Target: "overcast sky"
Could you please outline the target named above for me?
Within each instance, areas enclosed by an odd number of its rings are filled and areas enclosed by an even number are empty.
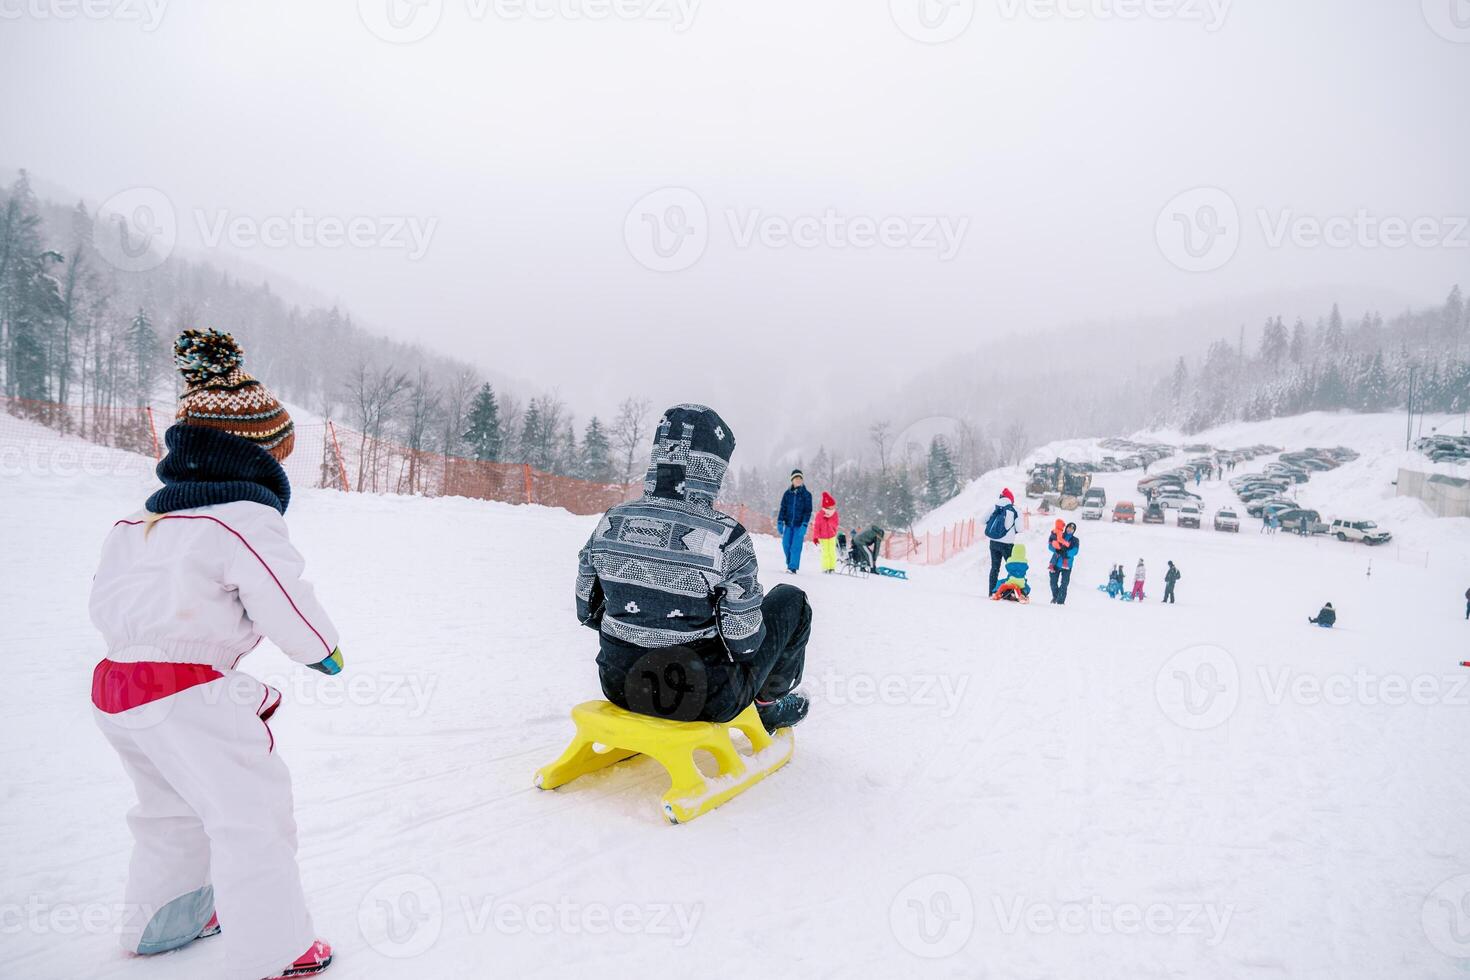
[[[1470,213],[1470,28],[1453,19],[1456,0],[981,0],[423,0],[184,2],[101,0],[87,13],[65,0],[0,0],[0,162],[96,200],[162,194],[183,252],[226,250],[313,287],[385,332],[450,350],[590,407],[630,392],[758,406],[794,406],[856,370],[901,376],[994,338],[1082,320],[1155,314],[1272,291],[1370,286],[1415,300],[1436,300],[1470,268],[1470,232],[1453,219]],[[253,242],[296,216],[283,246]],[[335,242],[349,218],[359,245]]]

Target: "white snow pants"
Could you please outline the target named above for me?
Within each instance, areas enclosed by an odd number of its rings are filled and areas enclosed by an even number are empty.
[[[254,980],[277,973],[309,949],[315,937],[296,862],[296,832],[289,772],[274,750],[274,738],[261,716],[279,704],[280,694],[247,674],[225,670],[220,678],[112,715],[94,708],[96,722],[118,753],[137,790],[138,802],[127,814],[134,841],[125,900],[127,912],[120,941],[129,952],[156,953],[191,942],[217,911],[222,931],[219,942],[227,977]]]

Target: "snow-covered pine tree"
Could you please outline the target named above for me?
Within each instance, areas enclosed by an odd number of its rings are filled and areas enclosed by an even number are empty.
[[[502,457],[504,437],[500,421],[498,401],[490,383],[484,383],[474,397],[467,418],[467,426],[462,438],[473,459],[485,461],[499,461]]]

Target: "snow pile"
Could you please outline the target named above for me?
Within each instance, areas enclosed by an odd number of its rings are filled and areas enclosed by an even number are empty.
[[[902,581],[781,573],[776,541],[757,541],[766,586],[789,580],[809,590],[815,619],[804,686],[814,700],[791,763],[713,813],[674,828],[658,812],[667,777],[654,761],[637,758],[549,793],[533,789],[532,775],[566,746],[572,705],[598,696],[594,635],[572,617],[574,556],[596,521],[548,509],[465,500],[379,497],[301,489],[288,517],[319,594],[343,632],[347,671],[332,679],[299,669],[266,644],[241,664],[285,693],[272,727],[294,777],[303,871],[319,932],[338,947],[331,976],[358,978],[508,976],[811,976],[1418,977],[1455,975],[1470,956],[1456,913],[1470,894],[1464,815],[1470,811],[1470,773],[1463,760],[1468,689],[1462,595],[1470,580],[1402,561],[1365,562],[1374,552],[1257,534],[1087,525],[1067,606],[987,602],[974,554]],[[90,718],[89,679],[101,651],[85,609],[98,546],[114,519],[136,510],[152,482],[137,473],[59,474],[6,472],[0,530],[7,560],[0,605],[9,677],[0,692],[0,850],[0,976],[190,979],[219,973],[209,941],[151,961],[124,958],[109,932],[127,869],[130,786]],[[1178,606],[1113,603],[1096,591],[1111,562],[1142,558],[1156,597],[1168,557],[1183,569]],[[1389,507],[1374,473],[1307,485]],[[1304,622],[1327,599],[1339,608],[1341,628],[1321,631]],[[1281,445],[1364,440],[1282,432]],[[1118,473],[1110,496],[1138,478]],[[1211,506],[1229,489],[1207,483]],[[1039,561],[1032,589],[1047,594]]]

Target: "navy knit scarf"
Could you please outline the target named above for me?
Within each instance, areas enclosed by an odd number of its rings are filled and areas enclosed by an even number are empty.
[[[156,474],[165,486],[150,496],[145,505],[149,512],[157,514],[237,501],[250,501],[273,507],[284,515],[290,500],[290,486],[284,470],[274,457],[248,440],[206,426],[175,424],[166,431],[165,440],[169,453],[157,464]]]

